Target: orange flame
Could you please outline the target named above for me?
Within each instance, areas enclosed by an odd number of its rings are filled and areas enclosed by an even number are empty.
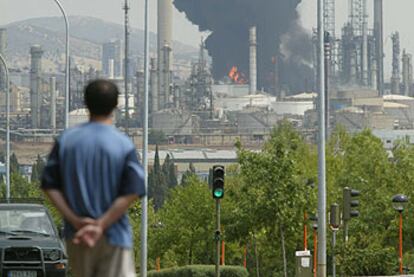
[[[239,72],[237,66],[233,66],[230,71],[229,70],[228,77],[236,84],[246,84],[246,79],[243,73]]]

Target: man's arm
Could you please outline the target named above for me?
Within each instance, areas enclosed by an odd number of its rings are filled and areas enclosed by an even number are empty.
[[[56,189],[48,189],[44,190],[45,193],[51,201],[52,203],[67,221],[77,230],[83,227],[84,225],[89,224],[95,224],[96,222],[95,220],[88,218],[82,218],[76,215],[73,211],[69,206],[61,191]]]
[[[138,161],[135,150],[131,150],[127,156],[125,162],[121,181],[118,193],[118,196],[109,209],[97,220],[95,225],[87,225],[77,232],[74,239],[74,243],[84,243],[90,247],[93,247],[100,238],[104,231],[120,219],[127,211],[130,206],[134,202],[140,197],[146,195],[144,183],[144,172]]]
[[[86,224],[92,223],[92,219],[82,218],[78,217],[69,206],[62,192],[63,189],[62,184],[63,181],[61,177],[60,167],[59,150],[59,140],[56,141],[50,154],[46,165],[42,174],[41,187],[42,189],[49,198],[54,206],[55,206],[62,215],[74,228],[79,229]]]
[[[117,198],[109,210],[102,216],[97,220],[97,224],[101,226],[104,230],[119,220],[127,211],[130,206],[138,199],[138,195],[134,194],[129,194],[131,195],[122,196]]]

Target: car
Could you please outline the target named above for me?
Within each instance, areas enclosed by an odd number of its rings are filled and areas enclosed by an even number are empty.
[[[67,270],[67,256],[64,243],[57,229],[47,208],[43,204],[21,203],[0,203],[0,277],[61,277],[66,276]]]

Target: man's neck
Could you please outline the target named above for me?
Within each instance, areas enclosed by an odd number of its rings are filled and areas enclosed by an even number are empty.
[[[113,120],[112,120],[111,116],[103,116],[95,115],[91,115],[90,118],[90,122],[95,122],[104,124],[108,125],[112,125],[113,124]]]

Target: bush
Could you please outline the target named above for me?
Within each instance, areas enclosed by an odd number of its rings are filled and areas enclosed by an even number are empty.
[[[160,271],[161,272],[151,271],[148,273],[148,277],[215,277],[215,265],[193,265],[189,266],[165,269]],[[221,266],[220,269],[220,276],[225,277],[248,277],[248,272],[243,267],[235,266]]]
[[[348,276],[378,276],[393,275],[398,267],[397,263],[396,252],[394,248],[382,246],[381,244],[377,243],[371,244],[364,248],[356,246],[354,241],[350,241],[349,245],[346,246],[343,253],[338,258],[338,263],[341,270],[344,273]]]

